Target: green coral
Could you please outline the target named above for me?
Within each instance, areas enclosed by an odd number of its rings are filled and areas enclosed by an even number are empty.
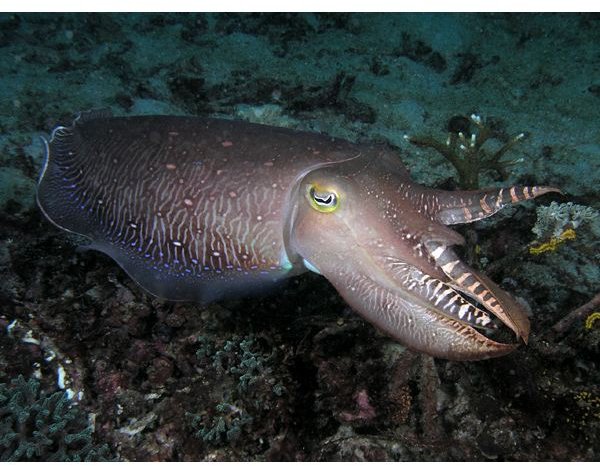
[[[491,126],[485,123],[479,115],[471,115],[471,117],[455,116],[448,121],[448,136],[445,142],[441,142],[430,136],[405,136],[406,140],[417,147],[428,147],[434,149],[450,162],[458,172],[459,178],[459,186],[463,189],[479,189],[479,178],[481,173],[485,171],[496,171],[503,180],[508,176],[507,169],[518,161],[506,161],[500,160],[513,146],[524,138],[525,134],[521,133],[513,137],[498,149],[491,152],[486,151],[483,146],[489,139],[497,139],[497,136]]]
[[[287,391],[283,384],[273,373],[273,369],[270,365],[275,358],[275,349],[267,350],[260,339],[253,334],[240,336],[234,335],[225,340],[221,340],[214,337],[202,336],[198,338],[199,348],[195,352],[200,364],[207,373],[213,375],[221,384],[219,399],[212,402],[216,403],[200,413],[186,412],[186,418],[194,436],[213,446],[218,446],[235,443],[243,435],[247,437],[257,424],[263,422],[275,400],[285,396]]]
[[[591,228],[597,227],[600,232],[600,223],[594,226],[594,222],[598,222],[600,218],[600,212],[592,207],[576,204],[572,202],[560,203],[554,201],[549,205],[536,207],[537,219],[532,231],[538,239],[546,240],[550,238],[559,238],[563,233],[569,229],[575,230],[582,225],[588,224]]]
[[[251,334],[243,337],[235,336],[226,342],[219,347],[216,346],[215,342],[205,337],[201,337],[197,340],[201,345],[196,354],[199,359],[208,358],[212,361],[212,366],[219,372],[231,375],[237,376],[238,380],[238,387],[241,391],[245,391],[260,375],[266,371],[266,364],[270,356],[265,356],[256,349],[257,341],[254,335]]]
[[[217,405],[215,409],[215,416],[201,415],[190,413],[185,413],[195,431],[194,436],[201,439],[205,442],[217,446],[227,443],[234,443],[240,436],[244,426],[252,423],[253,418],[242,410],[231,404],[223,402]]]
[[[105,444],[99,447],[93,443],[92,428],[88,422],[87,416],[71,403],[64,391],[60,391],[47,395],[40,391],[39,381],[20,376],[7,384],[0,384],[0,461],[32,460],[55,461],[90,461],[107,460],[108,448]]]

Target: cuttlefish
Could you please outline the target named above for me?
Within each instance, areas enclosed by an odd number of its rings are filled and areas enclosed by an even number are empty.
[[[223,119],[169,116],[113,117],[107,110],[80,113],[70,126],[58,126],[46,143],[47,153],[37,192],[38,203],[45,216],[58,227],[88,237],[89,247],[111,256],[136,282],[152,294],[165,299],[206,302],[240,296],[266,288],[283,278],[311,271],[325,276],[353,309],[378,328],[407,347],[438,357],[456,360],[476,360],[506,355],[529,336],[529,321],[524,310],[511,295],[459,259],[452,246],[464,244],[464,238],[446,225],[474,222],[490,216],[507,206],[557,189],[541,186],[449,192],[421,186],[412,181],[397,152],[385,145],[357,144],[320,134]],[[514,342],[498,342],[489,336],[497,326],[505,326],[515,334]]]

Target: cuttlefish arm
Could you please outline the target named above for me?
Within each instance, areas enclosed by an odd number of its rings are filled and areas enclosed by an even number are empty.
[[[429,254],[450,280],[449,285],[458,291],[469,296],[495,315],[519,337],[527,342],[530,325],[528,320],[514,299],[483,274],[472,269],[462,262],[448,245],[435,239],[428,239],[423,242]],[[506,206],[528,200],[550,192],[561,192],[557,188],[543,186],[513,186],[509,188],[490,189],[474,191],[460,191],[454,192],[436,191],[424,197],[431,207],[430,211],[433,218],[445,225],[475,222],[491,216]]]
[[[406,266],[410,271],[402,282],[404,286],[394,288],[382,287],[381,283],[366,274],[346,273],[337,275],[347,280],[348,288],[342,286],[338,289],[343,297],[365,318],[381,330],[411,349],[427,353],[436,357],[457,360],[477,360],[506,355],[515,349],[518,345],[497,342],[483,335],[473,327],[493,328],[488,315],[463,299],[461,295],[446,284],[419,272],[415,267]]]
[[[493,188],[470,191],[448,191],[428,189],[423,187],[413,188],[415,192],[412,198],[416,207],[420,209],[427,205],[432,218],[445,225],[463,224],[478,221],[490,217],[505,207],[509,205],[532,199],[547,193],[553,192],[560,193],[559,189],[546,186],[513,186],[509,188]],[[422,197],[417,196],[418,192],[423,193]]]
[[[512,330],[526,343],[528,339],[530,325],[529,321],[521,308],[509,294],[502,290],[483,274],[474,270],[463,263],[451,249],[442,243],[434,241],[427,241],[425,245],[430,255],[450,280],[446,285],[457,291],[470,297],[493,314]]]
[[[475,300],[498,318],[526,343],[528,339],[530,323],[512,296],[500,288],[487,277],[464,264],[450,246],[463,243],[454,238],[452,242],[431,236],[421,239],[427,251],[449,280],[446,287],[439,294],[435,301],[444,303],[449,299],[461,304],[458,293],[451,293],[449,287]],[[412,193],[408,197],[417,211],[444,225],[449,225],[475,222],[489,217],[509,205],[532,199],[550,192],[561,193],[558,189],[545,186],[513,186],[509,188],[495,188],[473,191],[458,191],[450,192],[413,186]],[[460,304],[461,314],[467,313],[468,305]],[[468,315],[476,315],[469,310]]]
[[[448,228],[446,224],[465,223],[490,216],[505,206],[557,190],[545,187],[517,187],[479,191],[450,193],[426,188],[402,179],[392,184],[387,163],[381,163],[381,172],[371,164],[368,168],[327,168],[313,172],[305,179],[299,189],[309,199],[296,214],[292,245],[310,265],[311,270],[315,270],[327,277],[351,306],[366,319],[408,347],[439,357],[457,360],[475,360],[505,355],[517,347],[517,343],[495,341],[486,334],[503,324],[513,331],[518,340],[527,342],[530,326],[525,310],[506,292],[493,283],[488,277],[464,264],[452,250],[452,246],[464,243],[462,236]],[[314,204],[332,199],[338,199],[338,207],[320,212],[321,206]]]

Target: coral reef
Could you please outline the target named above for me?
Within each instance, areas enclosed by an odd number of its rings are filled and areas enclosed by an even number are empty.
[[[9,14],[0,15],[1,96],[0,103],[0,371],[3,394],[15,395],[19,374],[30,394],[39,379],[34,405],[46,403],[68,417],[80,413],[65,427],[70,434],[84,434],[65,451],[85,459],[86,431],[99,457],[132,461],[266,460],[527,461],[598,461],[600,332],[598,314],[600,228],[588,209],[600,209],[600,143],[597,124],[598,90],[596,51],[600,33],[595,15],[343,14],[256,14]],[[427,360],[389,341],[352,313],[324,280],[308,275],[293,278],[269,295],[208,305],[165,303],[146,294],[112,262],[98,253],[75,253],[78,244],[43,220],[35,205],[35,181],[43,162],[44,147],[39,135],[48,135],[56,125],[68,123],[75,111],[109,106],[118,114],[209,114],[324,132],[333,136],[387,143],[403,148],[402,157],[417,180],[433,187],[455,188],[453,165],[433,151],[404,143],[402,136],[445,128],[458,161],[471,153],[471,135],[479,131],[478,123],[462,116],[448,125],[448,115],[495,115],[480,123],[492,129],[483,149],[490,162],[506,146],[496,165],[464,162],[463,186],[495,184],[504,175],[513,184],[548,184],[566,193],[555,206],[524,205],[488,222],[458,230],[469,239],[472,262],[531,307],[532,334],[528,346],[500,360],[468,364]],[[542,254],[530,255],[529,249],[557,238],[570,228],[577,236]],[[2,403],[2,434],[14,432],[15,418]],[[522,163],[503,166],[512,148],[518,148]],[[1,443],[0,454],[10,456],[19,445]],[[530,131],[529,137],[510,143],[521,128]],[[65,388],[57,391],[61,366]],[[48,439],[60,445],[59,432]],[[446,152],[446,140],[436,142]]]
[[[600,263],[600,216],[595,208],[570,202],[564,203],[552,202],[549,206],[540,206],[536,209],[537,219],[532,229],[535,239],[527,246],[533,260],[525,263],[517,276],[550,296],[550,305],[558,308],[567,304],[566,298],[570,290],[591,297],[600,287],[600,269],[597,264]]]

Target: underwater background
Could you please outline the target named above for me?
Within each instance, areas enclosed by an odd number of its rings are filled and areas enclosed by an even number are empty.
[[[592,14],[20,14],[0,14],[0,459],[237,460],[600,460],[600,15]],[[384,142],[396,146],[415,180],[432,187],[457,190],[465,185],[465,175],[433,148],[433,141],[446,142],[451,117],[479,115],[491,133],[476,174],[478,186],[551,185],[563,191],[510,208],[483,222],[455,228],[468,239],[460,255],[519,298],[528,309],[533,331],[528,344],[505,357],[479,362],[450,362],[411,352],[387,338],[351,310],[325,280],[312,273],[290,279],[271,295],[206,305],[164,302],[144,292],[111,259],[97,252],[77,252],[79,241],[48,222],[35,205],[35,186],[44,158],[44,140],[58,124],[70,124],[77,111],[109,107],[117,115],[167,114],[217,116],[319,132],[356,141]],[[484,158],[507,146],[499,160]]]

